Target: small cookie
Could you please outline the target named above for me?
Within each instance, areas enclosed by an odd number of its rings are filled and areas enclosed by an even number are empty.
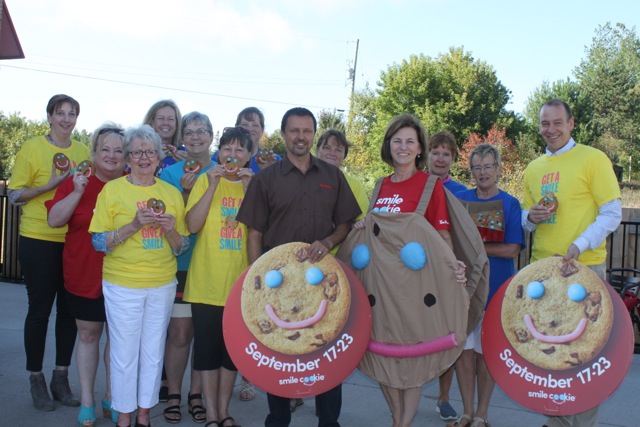
[[[56,153],[53,157],[53,162],[55,166],[56,169],[62,172],[67,172],[70,168],[70,161],[68,157],[63,153]]]
[[[270,150],[266,148],[261,147],[260,146],[258,150],[257,157],[258,157],[263,160],[266,161],[270,158],[272,154]]]
[[[613,305],[605,285],[601,279],[586,266],[576,261],[564,261],[559,257],[550,257],[533,263],[524,268],[512,279],[505,292],[501,315],[503,329],[510,343],[519,354],[530,362],[545,369],[564,370],[585,364],[599,354],[608,340],[613,321]]]
[[[94,167],[93,163],[89,160],[85,160],[81,162],[77,166],[76,170],[86,177],[91,177],[89,176],[93,175]]]
[[[225,175],[229,177],[233,177],[237,176],[237,174],[240,168],[238,163],[238,159],[234,157],[226,157],[223,162],[222,165],[225,170]]]
[[[549,191],[547,191],[543,197],[542,197],[538,203],[539,204],[544,206],[549,209],[550,213],[553,213],[557,211],[558,207],[558,202],[557,198],[553,192]]]
[[[341,332],[348,318],[351,301],[350,285],[345,273],[333,256],[328,255],[316,263],[310,263],[307,253],[310,244],[295,242],[276,247],[260,257],[250,268],[243,283],[241,301],[242,316],[248,328],[259,341],[274,351],[291,355],[298,355],[310,353],[322,348]]]
[[[176,147],[170,144],[164,144],[163,146],[163,150],[166,157],[173,157],[177,149]]]
[[[236,219],[235,215],[230,215],[225,218],[225,223],[226,227],[232,230],[234,230],[238,227],[239,223]]]
[[[147,201],[147,208],[150,208],[153,212],[154,216],[158,217],[166,212],[166,205],[161,199],[152,198]],[[158,224],[150,224],[150,228],[158,228],[161,226]]]
[[[195,159],[184,161],[183,170],[186,173],[192,173],[196,174],[200,172],[202,169],[202,165],[199,161]]]

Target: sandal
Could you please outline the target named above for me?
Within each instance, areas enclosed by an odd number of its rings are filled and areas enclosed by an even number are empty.
[[[242,401],[249,401],[253,400],[256,396],[255,389],[253,385],[244,378],[242,378],[241,381],[241,387],[239,399]]]
[[[111,419],[113,423],[117,425],[118,417],[118,411],[112,409],[112,404],[111,400],[102,400],[101,403],[102,408],[103,412],[103,417],[106,418]]]
[[[175,405],[168,406],[164,409],[163,414],[166,422],[173,424],[178,424],[181,420],[181,413],[180,408],[181,394],[171,394],[167,396],[167,402],[173,400],[177,400],[179,404]]]
[[[480,427],[481,425],[485,427],[490,427],[488,420],[484,419],[480,417],[474,417],[472,423],[471,422],[471,427]]]
[[[293,413],[297,408],[299,406],[303,405],[304,403],[303,399],[299,398],[291,398],[290,401],[290,412]]]
[[[218,422],[218,426],[221,427],[241,427],[240,425],[236,424],[236,423],[233,417],[228,417]],[[232,424],[225,426],[224,423],[228,421],[230,421],[234,424]]]
[[[206,427],[210,426],[219,427],[220,424],[216,421],[210,421],[208,422],[203,426]]]
[[[83,427],[94,427],[96,422],[95,409],[95,404],[89,407],[81,405],[77,420],[78,424]]]
[[[199,404],[192,405],[191,400],[201,400],[202,402],[202,397],[201,393],[194,394],[188,393],[188,411],[191,415],[193,421],[197,423],[204,423],[206,420],[206,411],[204,407]]]
[[[449,423],[446,427],[471,427],[472,425],[472,417],[467,414],[463,414],[458,420],[453,423]]]

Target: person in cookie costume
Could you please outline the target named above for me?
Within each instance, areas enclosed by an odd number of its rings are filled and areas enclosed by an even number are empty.
[[[76,352],[79,379],[82,390],[80,411],[77,420],[81,426],[93,426],[96,420],[94,397],[94,385],[99,362],[100,342],[106,319],[104,300],[102,293],[102,263],[104,254],[93,250],[88,229],[98,195],[108,181],[122,177],[125,165],[123,143],[124,130],[116,124],[107,122],[94,131],[91,144],[92,161],[84,160],[90,169],[77,168],[75,173],[59,186],[53,199],[45,203],[48,210],[48,224],[53,227],[68,226],[63,254],[63,267],[65,279],[65,289],[70,314],[76,319],[79,337]],[[118,413],[111,411],[111,394],[109,374],[109,340],[107,335],[104,363],[107,377],[105,394],[102,403],[104,415],[114,420]],[[80,258],[84,262],[77,262]]]
[[[497,187],[497,180],[501,173],[501,157],[495,145],[483,143],[475,147],[469,157],[469,165],[472,176],[476,183],[476,188],[456,193],[466,206],[473,204],[475,208],[472,215],[476,220],[490,263],[490,286],[487,304],[501,285],[510,277],[516,273],[513,260],[525,246],[524,234],[521,225],[521,210],[519,200]],[[489,372],[482,353],[481,338],[482,320],[467,338],[464,351],[456,364],[456,373],[464,408],[464,415],[456,422],[448,426],[461,426],[488,427],[488,409],[491,396],[495,383]],[[478,391],[478,406],[474,412],[476,382]]]
[[[606,236],[617,229],[622,218],[619,186],[609,158],[602,152],[592,147],[576,143],[571,136],[575,123],[570,107],[566,102],[554,98],[543,105],[539,114],[539,131],[546,143],[546,152],[527,166],[524,176],[524,194],[522,224],[525,230],[534,233],[531,262],[559,254],[566,260],[577,260],[586,265],[604,280],[606,255]],[[544,424],[548,427],[570,426],[588,427],[597,425],[599,406],[590,410],[570,416],[549,418]],[[555,199],[554,209],[544,205],[544,196],[549,197],[548,192],[552,192]]]
[[[311,155],[317,124],[315,117],[308,109],[298,107],[286,111],[281,123],[281,132],[286,144],[286,153],[282,160],[269,166],[254,176],[250,183],[244,200],[236,219],[248,227],[248,240],[249,262],[253,263],[264,253],[285,243],[302,242],[309,244],[306,255],[311,264],[322,260],[333,247],[341,243],[347,235],[353,222],[361,211],[345,177],[338,168]],[[342,403],[342,386],[338,386],[315,397],[319,427],[337,427]],[[289,425],[291,416],[288,397],[275,395],[268,393],[269,413],[265,421],[265,427],[285,427]]]
[[[56,316],[55,335],[56,359],[50,387],[54,399],[66,406],[79,406],[80,402],[71,391],[68,380],[68,371],[77,334],[75,319],[68,313],[64,289],[63,266],[63,250],[67,227],[53,228],[47,224],[47,211],[44,203],[54,197],[56,189],[74,173],[68,165],[65,171],[58,171],[55,161],[56,154],[63,153],[67,158],[67,162],[81,162],[89,157],[87,146],[71,139],[80,111],[80,104],[69,95],[59,94],[49,100],[46,109],[50,130],[46,136],[39,136],[25,142],[16,156],[13,173],[9,181],[8,198],[13,205],[21,206],[19,249],[18,255],[24,276],[28,299],[28,310],[24,327],[24,340],[27,363],[25,368],[30,371],[31,395],[35,409],[46,411],[54,410],[54,403],[49,394],[42,369],[49,318],[54,301],[56,301]]]
[[[440,179],[425,172],[427,147],[426,132],[417,118],[407,113],[393,118],[387,127],[381,149],[381,159],[393,168],[393,174],[379,180],[373,192],[368,215],[354,224],[354,229],[339,250],[337,257],[353,268],[369,295],[372,315],[372,332],[368,350],[360,364],[360,370],[378,382],[391,412],[393,427],[407,427],[411,425],[418,409],[422,386],[446,371],[460,355],[467,329],[469,301],[464,285],[466,281],[464,264],[458,261],[452,250],[451,225],[444,187]],[[424,195],[427,187],[432,193]],[[408,242],[402,235],[410,235]]]
[[[252,149],[252,141],[248,131],[240,127],[225,128],[220,140],[219,150],[222,157],[236,157],[241,167],[235,176],[229,177],[222,165],[216,164],[198,178],[191,191],[187,205],[186,222],[190,233],[198,233],[187,277],[184,299],[191,304],[194,333],[194,368],[201,378],[206,408],[206,425],[229,427],[238,425],[228,412],[237,370],[227,351],[223,337],[222,319],[226,302],[230,291],[237,278],[248,265],[247,238],[246,227],[236,221],[236,214],[243,201],[248,183],[254,174],[248,166]]]
[[[182,383],[190,352],[193,339],[193,327],[191,305],[182,300],[196,236],[193,232],[190,236],[190,249],[178,257],[177,290],[167,337],[164,362],[168,389],[168,399],[164,414],[165,419],[169,422],[177,422],[181,420],[180,406]],[[207,115],[194,111],[185,115],[181,121],[182,137],[187,154],[187,158],[167,167],[159,178],[177,188],[182,194],[185,205],[197,179],[214,165],[210,158],[209,150],[213,141],[213,131],[211,121]],[[205,422],[205,410],[203,406],[200,374],[191,367],[190,386],[188,396],[188,411],[195,422]]]
[[[160,137],[149,125],[126,129],[124,137],[125,158],[132,173],[107,183],[99,195],[89,229],[92,234],[92,244],[97,251],[104,252],[102,286],[111,342],[111,366],[112,408],[119,412],[117,425],[125,427],[132,424],[131,413],[137,409],[137,426],[149,426],[149,410],[158,403],[158,397],[166,335],[176,293],[177,257],[189,248],[188,233],[184,219],[184,201],[179,191],[169,184],[156,178],[155,171],[164,156]],[[147,204],[153,199],[164,207],[164,213],[157,216]]]

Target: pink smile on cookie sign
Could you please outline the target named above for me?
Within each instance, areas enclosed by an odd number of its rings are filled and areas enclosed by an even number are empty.
[[[484,357],[491,374],[498,384],[513,400],[530,409],[543,414],[563,416],[583,412],[600,404],[614,392],[623,380],[630,366],[633,353],[633,332],[627,311],[619,295],[587,267],[576,261],[565,262],[559,256],[533,262],[502,285],[487,309],[483,325],[482,338]]]
[[[371,329],[371,317],[368,298],[355,275],[341,263],[330,255],[312,264],[306,252],[309,245],[304,243],[290,243],[273,249],[261,257],[239,277],[228,298],[223,321],[223,326],[227,348],[238,369],[253,383],[272,394],[288,397],[311,397],[329,390],[339,384],[354,371],[367,348]]]

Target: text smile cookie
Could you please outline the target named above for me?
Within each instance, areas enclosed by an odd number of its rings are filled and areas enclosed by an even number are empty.
[[[521,270],[511,281],[505,292],[501,315],[503,328],[507,338],[517,352],[528,361],[542,368],[557,370],[566,370],[588,362],[600,353],[608,339],[613,321],[613,306],[608,292],[602,280],[592,271],[581,263],[574,261],[565,262],[560,257],[551,257],[533,263]]]
[[[258,259],[250,268],[243,283],[241,303],[242,316],[248,328],[260,342],[271,349],[284,354],[297,355],[309,353],[322,348],[334,339],[342,330],[348,317],[351,300],[351,293],[348,280],[343,270],[333,257],[327,256],[315,263],[311,263],[307,255],[308,243],[290,243],[274,248]]]

